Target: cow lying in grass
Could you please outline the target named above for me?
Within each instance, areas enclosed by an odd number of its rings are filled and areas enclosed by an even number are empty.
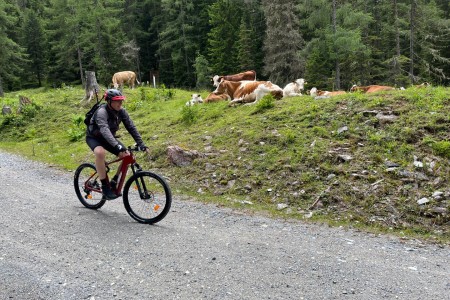
[[[390,86],[373,85],[365,86],[361,86],[353,85],[351,89],[350,88],[350,92],[354,92],[371,93],[375,92],[386,91],[395,90],[395,88]]]
[[[186,106],[192,106],[196,104],[197,103],[203,103],[203,99],[202,99],[201,95],[197,94],[192,94],[192,98],[187,103],[186,101]]]
[[[315,87],[313,87],[310,91],[310,95],[314,97],[318,97],[322,96],[326,97],[330,97],[338,95],[346,94],[346,92],[344,91],[325,91],[319,90]]]
[[[304,84],[305,86],[306,82],[303,78],[301,78],[289,83],[284,87],[283,92],[283,97],[299,96],[303,95],[301,93],[304,89]]]
[[[224,80],[219,83],[219,84],[213,94],[218,95],[224,95],[228,96],[231,100],[229,104],[230,106],[239,103],[255,103],[263,97],[268,94],[272,94],[275,99],[281,99],[283,96],[283,91],[278,85],[274,84],[269,81],[242,81],[236,82]]]

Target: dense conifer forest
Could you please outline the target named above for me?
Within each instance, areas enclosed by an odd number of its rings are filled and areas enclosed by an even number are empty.
[[[310,85],[330,90],[347,89],[353,84],[387,84],[399,87],[425,82],[440,85],[450,85],[450,5],[449,0],[204,0],[1,0],[0,4],[0,97],[4,92],[42,86],[55,87],[84,84],[85,71],[94,71],[100,84],[107,86],[111,83],[111,75],[118,71],[131,70],[136,72],[140,82],[151,82],[154,74],[158,83],[170,87],[194,89],[210,89],[209,76],[216,74],[230,74],[249,69],[256,70],[258,79],[270,80],[281,86],[297,78],[305,78]]]

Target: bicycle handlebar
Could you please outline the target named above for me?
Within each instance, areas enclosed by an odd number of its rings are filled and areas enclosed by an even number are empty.
[[[140,147],[135,144],[136,145],[130,146],[129,145],[127,149],[130,151],[135,152],[140,152],[138,151],[145,152],[146,150],[146,148],[142,147]]]

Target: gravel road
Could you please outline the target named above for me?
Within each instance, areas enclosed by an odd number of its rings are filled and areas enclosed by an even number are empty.
[[[127,214],[120,199],[108,202],[98,211],[85,209],[77,199],[73,187],[73,173],[62,171],[0,151],[0,299],[206,299],[433,299],[450,299],[450,247],[434,245],[324,226],[274,220],[259,216],[252,216],[216,206],[181,200],[173,186],[174,198],[173,207],[165,219],[155,225],[138,224]]]

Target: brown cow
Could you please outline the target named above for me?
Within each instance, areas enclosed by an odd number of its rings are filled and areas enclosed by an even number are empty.
[[[430,87],[431,85],[430,83],[426,82],[423,83],[418,85],[413,85],[413,87],[418,88],[423,88]]]
[[[328,97],[345,94],[347,93],[344,91],[325,91],[319,90],[315,87],[313,87],[310,91],[310,95],[314,97],[321,96],[328,96]]]
[[[230,75],[221,75],[223,76],[216,75],[212,77],[211,81],[213,82],[213,86],[217,87],[222,80],[233,81],[254,80],[252,81],[256,80],[256,73],[254,70],[250,70],[241,73]]]
[[[373,85],[365,86],[361,86],[353,85],[349,92],[353,92],[358,91],[365,93],[370,93],[384,91],[395,90],[395,88],[390,86]]]
[[[224,94],[229,96],[232,100],[229,104],[230,106],[239,103],[255,103],[261,99],[261,98],[270,93],[277,99],[281,99],[283,96],[283,91],[278,85],[274,84],[269,81],[241,81],[237,82],[225,80],[222,80],[216,89],[213,93],[216,95],[220,95]]]
[[[231,100],[230,96],[229,95],[224,93],[222,94],[217,94],[211,93],[205,98],[204,103],[208,103],[222,101],[226,101]]]
[[[113,75],[112,79],[112,83],[115,89],[116,88],[122,88],[125,83],[134,90],[135,82],[136,81],[138,85],[140,84],[136,77],[136,74],[132,71],[121,71],[123,72],[118,72]]]

